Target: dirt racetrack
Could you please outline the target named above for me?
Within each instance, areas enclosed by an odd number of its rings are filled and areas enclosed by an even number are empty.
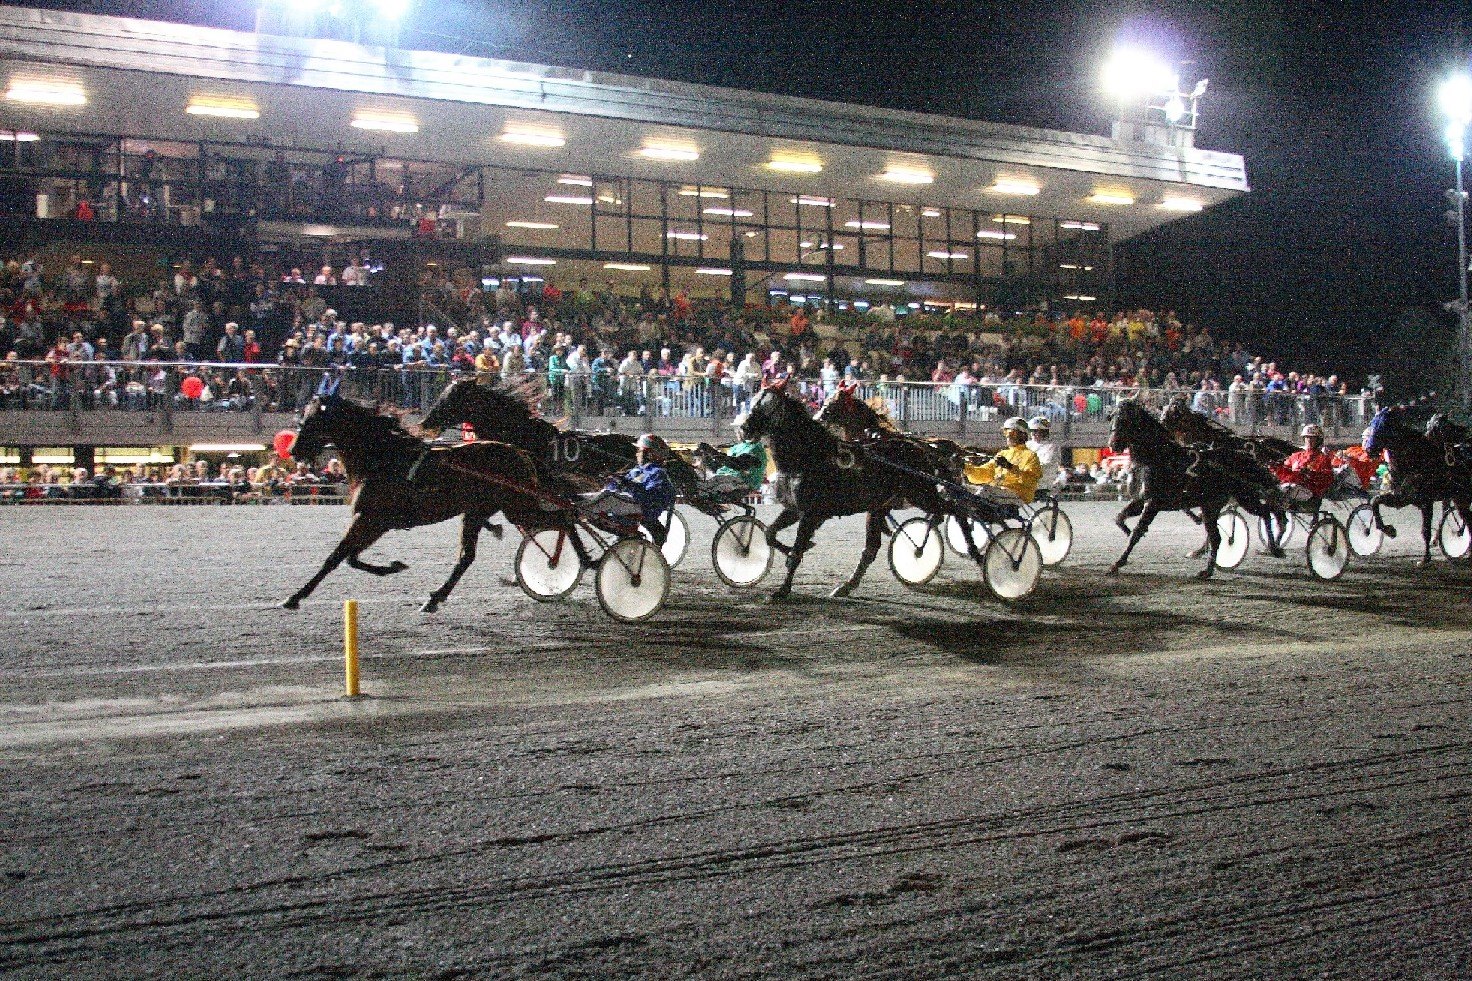
[[[537,605],[506,583],[514,545],[485,539],[479,562],[439,614],[416,610],[452,564],[453,525],[389,536],[371,556],[407,560],[410,571],[382,580],[342,568],[295,614],[274,607],[318,566],[344,525],[345,508],[8,508],[0,511],[4,697],[0,701],[0,973],[20,977],[1094,977],[1467,977],[1472,974],[1472,759],[1468,706],[1472,570],[1442,560],[1414,569],[1420,539],[1410,512],[1396,513],[1402,536],[1331,584],[1309,577],[1300,544],[1288,562],[1252,554],[1240,571],[1195,581],[1197,531],[1178,515],[1161,518],[1122,577],[1101,576],[1123,542],[1103,504],[1074,504],[1075,552],[1026,601],[1003,606],[955,556],[926,590],[900,587],[881,558],[853,600],[825,598],[857,557],[855,521],[824,528],[787,605],[725,590],[710,571],[704,518],[664,613],[641,627],[607,621],[585,581],[566,604]],[[341,599],[362,599],[364,700],[341,700]]]

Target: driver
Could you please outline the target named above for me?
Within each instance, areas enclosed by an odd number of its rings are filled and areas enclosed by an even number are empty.
[[[636,443],[636,466],[625,473],[612,478],[602,491],[586,499],[580,508],[585,511],[625,516],[638,516],[657,545],[663,546],[667,533],[663,516],[674,508],[677,492],[664,467],[669,455],[669,445],[656,434],[644,434]]]
[[[710,478],[703,483],[701,489],[714,497],[723,498],[759,491],[765,481],[767,466],[767,453],[761,441],[742,439],[724,453],[705,443],[700,443],[696,451],[706,466],[716,468]],[[731,423],[740,432],[747,414],[741,413]]]
[[[1318,424],[1307,424],[1302,429],[1303,449],[1291,455],[1273,469],[1275,476],[1280,480],[1280,488],[1290,502],[1305,502],[1323,498],[1330,489],[1335,479],[1335,457],[1323,451],[1323,432]]]
[[[1382,460],[1384,453],[1370,454],[1360,443],[1344,449],[1339,455],[1345,462],[1345,466],[1341,472],[1341,480],[1348,484],[1358,483],[1358,489],[1364,491],[1368,490]],[[1370,432],[1369,427],[1362,433],[1362,439],[1368,439]]]
[[[989,496],[1000,503],[1032,503],[1042,471],[1042,466],[1036,453],[1026,445],[1028,435],[1026,422],[1020,417],[1011,417],[1003,423],[1002,430],[1008,445],[996,454],[989,463],[981,465],[967,465],[964,469],[966,479],[972,483],[983,485]]]
[[[1047,490],[1057,485],[1060,469],[1061,448],[1050,440],[1050,421],[1044,416],[1035,416],[1028,422],[1028,428],[1031,438],[1027,440],[1026,447],[1036,455],[1041,466],[1040,486]]]

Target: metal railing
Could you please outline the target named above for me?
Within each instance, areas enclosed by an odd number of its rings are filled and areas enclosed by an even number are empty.
[[[314,396],[333,393],[414,413],[426,412],[449,382],[464,373],[447,367],[369,367],[187,362],[7,361],[0,364],[0,411],[203,413],[296,413]],[[1076,425],[1106,423],[1122,399],[1139,396],[1157,407],[1182,394],[1194,408],[1239,431],[1291,428],[1314,422],[1337,433],[1360,431],[1378,408],[1371,396],[1343,396],[1261,391],[1185,392],[1162,389],[1028,385],[1007,381],[967,384],[920,382],[864,381],[856,395],[882,407],[901,428],[924,424],[924,428],[990,429],[1009,416],[1046,417],[1064,437]],[[698,376],[541,371],[517,376],[533,382],[546,417],[572,419],[622,417],[656,420],[721,420],[746,410],[761,389],[760,381]],[[835,382],[795,379],[787,387],[815,408],[837,389]]]

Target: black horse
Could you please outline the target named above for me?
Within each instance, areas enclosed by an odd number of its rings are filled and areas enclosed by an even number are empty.
[[[1233,499],[1253,515],[1265,518],[1281,507],[1268,499],[1277,486],[1269,473],[1255,472],[1234,459],[1230,467],[1216,466],[1205,448],[1189,448],[1176,442],[1160,421],[1137,399],[1124,399],[1117,407],[1109,444],[1115,452],[1130,451],[1132,464],[1142,472],[1142,492],[1117,515],[1116,522],[1130,538],[1124,551],[1108,571],[1116,575],[1160,511],[1199,509],[1207,536],[1208,562],[1197,577],[1205,579],[1214,575],[1221,539],[1218,520],[1224,507]],[[1126,518],[1138,513],[1140,518],[1132,531],[1125,523]]]
[[[592,564],[565,510],[546,508],[547,497],[539,491],[537,471],[528,453],[505,443],[485,441],[435,450],[376,410],[342,398],[313,399],[304,411],[292,453],[297,460],[313,460],[328,446],[336,448],[348,473],[353,516],[348,530],[317,573],[282,605],[293,610],[344,560],[352,567],[382,577],[408,568],[402,561],[382,566],[363,561],[360,554],[391,530],[413,528],[463,516],[459,560],[445,583],[432,594],[421,609],[432,613],[446,599],[475,558],[479,534],[499,512],[524,530],[550,527],[567,530],[581,561]]]
[[[636,463],[635,436],[618,433],[596,433],[562,429],[539,416],[535,407],[538,395],[518,386],[483,385],[468,376],[449,384],[419,424],[422,431],[434,434],[467,422],[478,438],[508,443],[529,452],[541,478],[550,484],[563,487],[570,493],[600,489],[611,474],[631,469]],[[666,473],[687,503],[719,519],[720,515],[697,491],[702,478],[692,463],[673,453],[665,464]]]
[[[1371,498],[1371,506],[1375,521],[1387,536],[1395,537],[1396,529],[1383,521],[1381,507],[1418,507],[1422,517],[1423,555],[1418,564],[1425,565],[1430,559],[1433,508],[1438,501],[1452,503],[1465,523],[1472,524],[1472,482],[1468,467],[1458,458],[1453,440],[1456,434],[1449,426],[1432,427],[1432,431],[1444,439],[1439,442],[1413,427],[1406,420],[1407,406],[1397,405],[1381,409],[1372,419],[1362,444],[1371,455],[1384,451],[1389,468],[1389,488]]]
[[[932,471],[933,461],[898,440],[884,445],[883,450],[846,443],[812,418],[802,402],[786,393],[784,382],[762,388],[741,429],[745,440],[765,439],[777,468],[776,491],[784,510],[766,531],[771,547],[787,555],[785,579],[772,596],[780,600],[790,594],[795,573],[818,528],[830,518],[867,512],[866,540],[860,561],[852,576],[833,590],[833,596],[845,596],[855,589],[878,554],[890,511],[913,505],[931,516],[956,513],[941,494]],[[799,526],[792,547],[781,544],[775,535],[795,523]],[[968,533],[968,552],[979,565],[984,559]],[[960,524],[969,532],[969,522]]]

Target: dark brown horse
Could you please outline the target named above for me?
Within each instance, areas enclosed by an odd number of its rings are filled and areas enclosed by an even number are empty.
[[[356,569],[381,577],[403,571],[407,566],[398,560],[385,566],[365,562],[360,555],[389,531],[430,525],[463,515],[459,560],[445,583],[431,594],[421,610],[432,613],[444,602],[475,558],[479,534],[498,512],[524,530],[552,527],[567,530],[581,560],[591,563],[566,511],[547,508],[548,498],[539,488],[536,468],[525,452],[507,444],[486,441],[435,450],[403,429],[394,419],[344,398],[313,399],[304,412],[292,453],[297,460],[312,460],[331,445],[342,459],[349,478],[353,517],[348,530],[314,577],[281,605],[294,610],[343,560]]]

